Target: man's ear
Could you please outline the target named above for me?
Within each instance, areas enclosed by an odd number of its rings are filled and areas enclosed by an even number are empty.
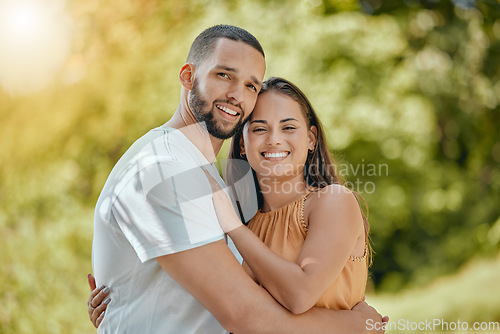
[[[308,149],[312,151],[314,151],[316,145],[317,137],[317,130],[316,126],[312,125],[310,128],[308,133],[309,141]]]
[[[191,63],[185,63],[181,68],[179,75],[179,80],[183,87],[187,89],[187,90],[191,90],[193,88],[194,80],[194,65]]]

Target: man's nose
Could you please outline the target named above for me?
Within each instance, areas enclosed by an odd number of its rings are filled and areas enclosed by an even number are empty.
[[[231,84],[230,90],[229,90],[227,95],[228,99],[233,100],[237,103],[240,104],[244,102],[244,86],[240,84],[236,83],[232,85]]]

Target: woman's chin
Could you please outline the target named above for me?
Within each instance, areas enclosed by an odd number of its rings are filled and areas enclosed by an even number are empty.
[[[296,177],[300,172],[290,166],[281,166],[276,165],[273,169],[267,168],[261,174],[257,172],[257,176],[259,180],[272,180],[276,182],[283,180],[289,180]]]

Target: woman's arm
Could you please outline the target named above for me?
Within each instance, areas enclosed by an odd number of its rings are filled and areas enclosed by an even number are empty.
[[[364,251],[364,232],[363,221],[358,203],[352,193],[347,188],[337,185],[331,185],[322,189],[310,200],[308,214],[309,227],[308,235],[302,248],[296,263],[287,261],[272,251],[254,234],[240,223],[236,215],[231,213],[229,209],[230,203],[226,195],[221,192],[214,193],[214,202],[221,226],[226,230],[235,243],[239,251],[261,284],[285,307],[294,313],[299,314],[304,312],[311,308],[339,275],[349,258],[359,238],[362,238]]]

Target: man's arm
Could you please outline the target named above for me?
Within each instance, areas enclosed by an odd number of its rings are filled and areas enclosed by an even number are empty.
[[[284,333],[289,334],[298,333],[319,334],[331,333],[352,334],[368,333],[366,324],[369,319],[372,324],[381,322],[381,316],[372,308],[364,308],[360,311],[329,310],[318,308],[314,308],[301,315],[295,315],[289,312],[275,301],[264,289],[256,284],[244,271],[225,243],[221,240],[194,249],[156,258],[164,270],[180,284],[202,304],[206,309],[210,311],[226,330],[240,334],[249,333],[271,333],[275,334]]]

